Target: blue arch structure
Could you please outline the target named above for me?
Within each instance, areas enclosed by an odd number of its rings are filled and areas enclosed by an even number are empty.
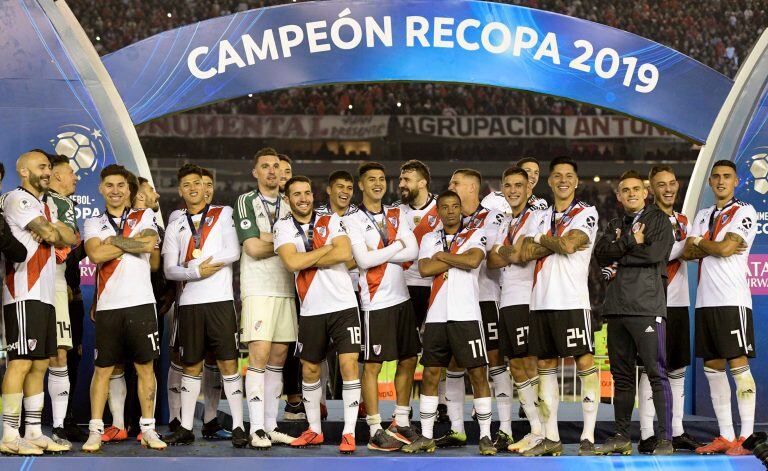
[[[717,72],[676,51],[630,33],[575,18],[517,6],[469,0],[440,0],[438,10],[431,1],[419,0],[309,2],[248,11],[163,32],[100,59],[64,0],[11,0],[0,5],[0,57],[0,127],[15,131],[0,133],[6,168],[12,169],[15,156],[34,147],[69,149],[81,180],[77,198],[79,219],[99,212],[102,200],[96,192],[99,168],[116,161],[151,179],[134,126],[161,116],[244,95],[279,89],[335,83],[398,81],[456,82],[506,87],[563,97],[608,109],[654,124],[697,142],[705,142],[684,208],[690,214],[707,201],[704,177],[715,156],[738,161],[742,172],[751,176],[758,148],[768,145],[764,132],[767,66],[757,58],[765,56],[767,36],[763,37],[740,72],[735,84]],[[745,179],[738,195],[764,207],[763,194],[756,191],[763,175]],[[755,303],[758,338],[765,338],[768,323],[759,314],[765,309],[764,292],[757,289]],[[93,327],[86,321],[84,368],[89,364]],[[756,244],[755,260],[764,260],[768,244],[762,232]],[[768,379],[755,367],[759,390],[768,385]],[[87,401],[87,382],[82,381],[76,395]],[[768,417],[768,406],[758,405],[758,421]],[[17,177],[10,171],[5,186],[13,185]],[[91,299],[91,288],[85,286],[84,299]],[[83,273],[87,278],[93,267],[83,266]]]

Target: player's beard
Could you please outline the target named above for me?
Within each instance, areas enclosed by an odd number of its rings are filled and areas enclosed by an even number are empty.
[[[406,204],[410,204],[417,199],[419,195],[419,189],[411,190],[406,188],[400,190],[401,202]]]
[[[30,186],[40,193],[44,192],[48,189],[50,181],[50,177],[44,179],[41,177],[34,174],[30,174],[29,181]]]

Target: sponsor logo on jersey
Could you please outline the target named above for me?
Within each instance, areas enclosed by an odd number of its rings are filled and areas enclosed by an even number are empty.
[[[750,230],[752,226],[753,222],[751,218],[747,217],[748,218],[744,218],[741,224],[742,227],[746,230]]]

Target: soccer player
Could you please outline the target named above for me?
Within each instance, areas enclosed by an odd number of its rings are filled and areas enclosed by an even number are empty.
[[[62,444],[71,446],[66,437],[64,423],[71,390],[67,364],[68,350],[72,349],[72,328],[69,312],[69,297],[65,276],[67,255],[71,252],[71,246],[56,250],[55,299],[57,344],[57,355],[51,358],[48,374],[48,392],[51,399],[53,424],[52,439]],[[69,158],[61,155],[48,155],[51,166],[51,176],[48,191],[42,200],[58,215],[58,219],[74,232],[78,243],[80,238],[76,220],[73,201],[69,198],[75,191],[78,179],[69,163]]]
[[[540,172],[540,165],[537,159],[533,157],[526,157],[516,161],[515,166],[523,169],[527,174],[530,187],[530,193],[528,204],[535,210],[545,209],[549,206],[545,200],[536,196],[533,192],[539,180]],[[482,206],[490,210],[498,211],[508,216],[511,212],[511,208],[506,198],[503,188],[499,191],[492,192],[485,196],[481,202]]]
[[[42,201],[49,187],[52,166],[44,152],[34,150],[21,155],[15,164],[22,185],[2,196],[2,210],[11,233],[26,249],[26,258],[20,262],[6,263],[5,283],[3,289],[3,316],[8,364],[3,381],[3,437],[0,443],[0,452],[8,454],[37,455],[47,452],[63,452],[71,449],[68,443],[56,441],[42,434],[41,420],[44,401],[43,382],[50,358],[57,355],[56,317],[55,312],[55,249],[63,249],[76,243],[76,235],[72,229],[59,220],[57,212]],[[22,403],[25,411],[25,438],[20,437],[19,431]]]
[[[91,420],[89,424],[89,438],[83,446],[84,452],[95,452],[100,450],[104,432],[103,411],[107,399],[110,377],[115,366],[129,361],[133,362],[138,378],[138,387],[141,410],[140,426],[142,435],[141,444],[150,449],[163,450],[166,446],[155,430],[154,414],[156,386],[153,364],[159,353],[159,338],[154,294],[151,283],[150,257],[157,245],[158,234],[152,209],[131,209],[129,205],[131,174],[122,166],[113,164],[102,169],[99,190],[106,203],[106,213],[88,219],[85,224],[84,237],[86,252],[91,261],[97,264],[97,302],[94,316],[95,328],[95,368],[91,388]]]
[[[666,375],[665,343],[666,335],[666,304],[665,293],[667,282],[666,268],[670,251],[674,242],[667,215],[657,205],[645,205],[648,194],[641,176],[633,169],[623,173],[619,180],[617,198],[626,213],[611,221],[600,239],[596,242],[594,252],[599,263],[603,266],[615,264],[616,276],[608,285],[603,311],[608,324],[608,348],[611,372],[615,383],[614,411],[615,419],[615,433],[605,443],[595,447],[595,453],[600,455],[617,453],[632,454],[632,445],[629,433],[634,405],[637,356],[641,359],[653,390],[653,403],[659,414],[659,434],[652,455],[668,455],[674,452],[671,441],[671,392]]]
[[[362,388],[370,434],[369,449],[381,451],[394,451],[417,437],[409,422],[410,400],[419,345],[416,322],[401,264],[415,260],[418,254],[418,245],[399,206],[383,206],[382,200],[386,192],[387,184],[384,166],[377,162],[367,162],[360,165],[358,185],[363,195],[362,205],[343,218],[351,243],[354,258],[360,271],[359,281],[362,312],[363,358],[364,362]],[[395,379],[397,405],[395,411],[395,424],[389,434],[381,427],[381,417],[378,411],[378,377],[384,361],[398,361]]]
[[[711,397],[721,434],[710,443],[695,450],[700,454],[725,453],[729,455],[747,455],[751,453],[740,445],[753,433],[756,396],[756,385],[750,370],[748,358],[755,358],[756,353],[752,315],[752,299],[747,281],[749,252],[757,232],[757,215],[754,207],[735,198],[734,192],[740,181],[734,163],[726,160],[715,162],[708,180],[715,197],[715,204],[698,212],[687,240],[683,257],[689,260],[698,259],[700,276],[696,302],[695,332],[696,356],[703,359],[705,375],[709,384]],[[731,411],[731,390],[725,370],[727,362],[736,386],[737,403],[742,425],[738,439],[734,432]]]
[[[351,202],[354,191],[354,181],[352,175],[346,171],[340,170],[332,172],[329,176],[327,191],[329,199],[328,204],[322,205],[317,208],[318,213],[327,214],[336,213],[338,216],[343,217],[357,210],[358,206]],[[356,292],[359,290],[358,282],[359,272],[354,260],[347,264],[354,288]]]
[[[292,166],[292,159],[288,156],[284,154],[276,154],[279,159],[279,190],[283,195],[285,192],[285,185],[288,180],[293,177]]]
[[[594,431],[599,400],[599,379],[593,356],[594,350],[588,282],[589,263],[597,230],[598,214],[594,207],[576,199],[575,192],[578,183],[577,164],[568,157],[557,157],[550,162],[548,183],[554,195],[554,205],[541,212],[535,237],[527,236],[520,242],[521,262],[536,260],[531,301],[530,353],[538,358],[539,376],[539,415],[544,425],[545,440],[525,452],[523,456],[560,455],[562,451],[557,422],[557,410],[559,402],[557,371],[558,358],[571,356],[575,358],[582,391],[583,428],[579,452],[582,456],[594,454]]]
[[[438,213],[443,229],[425,235],[419,250],[419,270],[423,277],[433,277],[433,281],[429,307],[423,335],[423,355],[421,361],[424,366],[420,403],[422,435],[410,444],[403,446],[402,451],[412,453],[423,451],[434,452],[436,445],[432,434],[438,406],[437,388],[442,368],[448,367],[454,357],[457,367],[467,369],[472,384],[475,408],[480,429],[479,451],[483,455],[494,455],[497,451],[491,440],[491,406],[490,387],[487,380],[487,360],[480,308],[478,276],[481,263],[485,256],[485,238],[483,230],[466,228],[462,222],[461,200],[455,192],[448,190],[440,195],[437,200]]]
[[[529,346],[530,316],[529,310],[535,265],[533,261],[521,262],[519,249],[521,241],[527,236],[535,233],[538,226],[539,213],[529,202],[530,189],[527,172],[519,167],[506,169],[502,177],[502,188],[511,209],[511,215],[500,228],[492,250],[488,255],[488,268],[501,268],[501,287],[498,334],[499,338],[499,356],[508,358],[515,389],[531,428],[531,432],[518,442],[508,444],[507,451],[522,453],[535,446],[543,440],[541,423],[537,409],[538,376],[529,376],[526,366],[527,362],[535,362],[536,358],[531,355]],[[496,393],[500,419],[502,416],[502,401]],[[510,413],[504,412],[506,420],[511,420]]]
[[[178,322],[179,351],[184,369],[181,386],[181,426],[165,441],[171,445],[191,444],[194,440],[193,425],[195,408],[201,389],[203,362],[208,351],[212,351],[223,374],[224,388],[233,418],[232,444],[238,448],[246,446],[249,441],[243,427],[242,400],[243,381],[238,371],[238,328],[232,289],[232,264],[241,257],[230,206],[215,206],[206,202],[201,168],[187,164],[178,170],[179,191],[186,205],[186,213],[169,225],[163,248],[164,273],[167,279],[182,283],[179,299]]]
[[[683,424],[685,393],[684,394],[686,368],[691,362],[690,351],[689,296],[687,262],[681,258],[685,246],[687,234],[691,233],[691,224],[685,215],[674,210],[679,185],[673,168],[666,164],[652,167],[649,176],[650,185],[655,204],[667,215],[672,227],[675,241],[670,254],[667,269],[668,281],[666,295],[667,304],[666,331],[666,360],[667,374],[671,390],[672,426],[672,445],[675,450],[694,450],[703,445],[684,431]],[[647,374],[644,370],[640,375],[638,397],[641,434],[641,439],[637,450],[642,453],[652,452],[657,444],[653,429],[653,422],[655,411],[651,387]]]
[[[285,186],[292,214],[279,220],[274,229],[274,248],[287,269],[295,273],[296,287],[301,304],[297,351],[302,363],[302,391],[309,428],[290,444],[294,447],[321,445],[324,440],[321,427],[320,404],[320,364],[326,355],[329,343],[333,342],[338,354],[343,383],[344,426],[339,452],[350,453],[356,451],[354,434],[360,397],[360,382],[357,362],[361,343],[359,315],[357,303],[345,263],[352,259],[350,241],[340,217],[336,214],[320,215],[313,208],[312,182],[304,176],[293,176]]]
[[[296,341],[297,329],[296,311],[291,273],[286,269],[274,252],[273,233],[278,220],[290,214],[290,207],[279,194],[280,161],[275,150],[271,148],[263,148],[256,153],[252,173],[257,182],[257,189],[240,196],[238,200],[235,221],[238,238],[242,246],[240,276],[242,307],[241,328],[241,342],[249,348],[249,363],[245,384],[250,421],[250,446],[260,449],[268,448],[273,444],[290,444],[295,438],[277,429],[277,416],[280,396],[283,388],[283,368],[288,352],[288,344]]]
[[[485,259],[481,263],[478,276],[480,307],[486,345],[486,352],[489,362],[489,375],[494,384],[494,388],[500,419],[500,432],[494,442],[498,450],[505,450],[512,443],[511,412],[512,383],[503,358],[499,354],[498,324],[499,320],[498,307],[500,292],[500,271],[496,269],[488,269]],[[484,232],[487,253],[495,244],[499,229],[504,218],[503,214],[494,210],[489,210],[482,206],[479,199],[479,193],[482,182],[480,173],[472,169],[459,169],[454,172],[449,183],[449,189],[456,192],[461,199],[462,207],[463,225],[468,229],[478,229]],[[448,367],[446,374],[446,400],[452,429],[444,436],[436,440],[437,446],[464,446],[466,442],[463,413],[465,391],[464,384],[464,370],[453,364]]]

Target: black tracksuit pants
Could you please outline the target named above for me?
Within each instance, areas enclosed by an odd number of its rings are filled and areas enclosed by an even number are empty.
[[[653,391],[653,400],[659,424],[659,438],[671,439],[671,418],[672,396],[666,370],[666,319],[647,316],[632,316],[612,315],[606,317],[608,324],[608,347],[610,366],[615,388],[614,407],[616,432],[629,439],[632,410],[634,406],[636,390],[635,382],[637,357],[642,360]]]

